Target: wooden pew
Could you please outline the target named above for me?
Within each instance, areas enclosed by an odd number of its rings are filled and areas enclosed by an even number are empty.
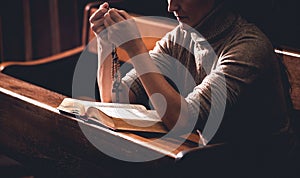
[[[230,168],[230,148],[227,144],[213,145],[209,145],[205,147],[200,147],[196,144],[192,144],[188,142],[182,145],[177,150],[172,150],[167,146],[174,143],[174,139],[167,140],[162,144],[156,144],[152,145],[148,143],[157,137],[153,136],[141,135],[134,133],[116,132],[97,126],[85,123],[80,120],[60,114],[56,108],[65,96],[0,73],[0,146],[1,150],[11,157],[31,167],[37,176],[53,176],[57,177],[70,176],[86,176],[93,177],[99,175],[106,177],[117,177],[121,175],[131,175],[140,176],[151,170],[148,177],[162,175],[160,174],[179,176],[197,174],[199,166],[210,171],[201,173],[201,175],[210,175],[213,169],[218,169],[218,175],[229,175],[234,172],[234,168]],[[112,149],[130,157],[137,156],[133,150],[152,151],[150,153],[161,154],[161,159],[143,163],[130,163],[117,160],[108,156],[97,149],[91,144],[82,131],[82,126],[85,128],[97,138],[101,139],[105,144],[110,145]],[[277,54],[282,54],[284,62],[290,74],[290,79],[292,86],[292,92],[296,92],[299,85],[298,75],[299,59],[298,55],[288,55],[285,50],[280,51],[276,50]],[[299,98],[297,93],[292,94],[295,111],[298,111]],[[124,142],[129,143],[130,148],[121,148],[115,143]]]
[[[84,122],[79,119],[60,114],[56,108],[65,97],[62,95],[0,73],[0,148],[9,156],[19,161],[33,170],[34,176],[48,177],[95,177],[97,176],[110,177],[130,176],[135,177],[151,177],[163,175],[183,176],[188,169],[191,173],[189,163],[184,161],[176,164],[184,155],[188,150],[198,148],[198,152],[202,149],[205,154],[211,148],[219,149],[220,145],[199,146],[197,136],[193,137],[193,141],[186,141],[182,144],[177,145],[181,141],[175,138],[163,138],[160,143],[151,142],[161,137],[156,135],[127,132],[115,132],[103,127],[89,123]],[[95,138],[98,144],[104,145],[112,151],[119,154],[126,159],[134,159],[138,160],[148,155],[156,155],[158,159],[138,163],[119,160],[108,155],[95,147],[95,146],[86,135],[86,133]],[[219,164],[225,162],[225,158],[220,156],[220,154],[206,154],[206,159]],[[208,161],[196,165],[205,167]],[[176,149],[171,148],[175,145]]]
[[[105,128],[92,124],[86,123],[79,119],[60,114],[56,109],[65,96],[0,73],[0,147],[2,152],[19,161],[33,170],[35,176],[50,177],[78,176],[79,177],[95,177],[100,175],[104,177],[135,176],[144,176],[145,171],[149,177],[163,175],[184,176],[197,174],[200,166],[208,172],[201,172],[201,175],[211,176],[212,172],[217,174],[216,177],[223,175],[231,175],[235,168],[230,168],[231,152],[230,145],[222,144],[203,146],[187,141],[175,150],[170,149],[169,145],[173,145],[179,142],[172,138],[165,140],[160,144],[152,144],[151,141],[160,138],[154,135],[148,135],[126,132],[114,132]],[[137,157],[149,152],[162,157],[156,160],[140,163],[124,162],[111,157],[100,151],[95,147],[85,135],[81,128],[84,128],[96,138],[100,139],[102,144],[108,145],[110,149],[124,155],[128,158]],[[299,67],[299,57],[294,53],[286,53],[288,50],[278,50],[277,48],[276,53],[283,55],[283,60],[290,74],[290,79],[292,86],[292,92],[297,92],[292,95],[294,110],[299,113],[299,97],[297,87],[299,87],[298,69]],[[130,145],[125,148],[121,148],[118,144],[121,142]]]

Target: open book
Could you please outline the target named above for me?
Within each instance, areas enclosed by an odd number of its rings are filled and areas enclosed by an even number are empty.
[[[108,103],[88,101],[70,98],[65,98],[62,102],[57,108],[61,113],[74,115],[83,119],[88,120],[92,120],[100,124],[113,130],[139,131],[146,132],[167,133],[167,130],[160,118],[155,110],[147,110],[143,105],[133,104]]]

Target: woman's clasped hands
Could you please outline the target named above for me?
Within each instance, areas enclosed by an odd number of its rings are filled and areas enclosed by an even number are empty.
[[[106,2],[101,4],[98,10],[91,16],[89,20],[90,20],[91,28],[97,37],[102,47],[107,46],[111,47],[113,43],[117,47],[123,48],[126,51],[130,51],[137,43],[135,42],[141,40],[141,36],[134,19],[128,13],[123,10],[119,10],[114,8],[110,8],[108,3]]]

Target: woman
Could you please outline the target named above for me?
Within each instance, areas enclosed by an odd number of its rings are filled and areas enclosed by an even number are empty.
[[[263,148],[270,149],[275,142],[279,143],[277,138],[288,130],[288,125],[286,93],[280,70],[280,66],[271,43],[265,35],[254,25],[249,23],[229,7],[226,0],[168,0],[168,11],[173,13],[179,22],[178,26],[157,43],[154,49],[148,53],[135,24],[130,15],[124,11],[110,8],[108,3],[103,3],[90,19],[91,27],[97,36],[98,43],[101,48],[99,52],[99,71],[98,80],[102,102],[112,102],[114,98],[112,94],[111,58],[104,49],[111,49],[111,43],[124,49],[133,60],[130,61],[134,68],[122,79],[122,91],[120,97],[125,99],[128,94],[130,102],[145,102],[149,97],[153,108],[157,110],[166,126],[170,129],[174,128],[181,133],[188,132],[190,128],[201,131],[205,139],[212,142],[223,141],[238,145],[243,151],[239,153],[247,160],[252,160],[247,162],[251,168],[258,155],[263,154]],[[176,62],[168,58],[174,58],[189,71],[179,71],[179,66],[173,66]],[[189,84],[184,78],[191,76],[196,85]],[[175,75],[177,80],[173,81],[168,77]],[[257,156],[256,150],[260,152]]]

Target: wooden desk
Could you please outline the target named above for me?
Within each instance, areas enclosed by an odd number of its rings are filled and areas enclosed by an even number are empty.
[[[186,160],[181,158],[182,153],[189,149],[193,155],[191,158],[199,159],[199,153],[204,153],[208,150],[215,150],[210,148],[218,148],[218,146],[208,146],[204,148],[199,148],[197,144],[190,142],[186,142],[174,150],[169,148],[178,143],[178,140],[169,138],[164,140],[160,143],[154,143],[150,141],[157,139],[157,136],[150,135],[139,135],[134,133],[124,132],[115,132],[102,127],[86,123],[78,119],[60,114],[56,108],[65,96],[16,79],[1,73],[0,74],[0,147],[2,151],[26,165],[32,167],[35,174],[44,177],[117,177],[121,176],[146,177],[153,177],[159,175],[175,175],[185,174],[186,169],[192,169],[190,157],[188,162],[175,160]],[[108,148],[113,152],[130,159],[136,158],[137,160],[142,157],[153,154],[161,158],[137,163],[119,160],[111,157],[102,152],[93,145],[81,130],[84,130],[97,141]],[[221,164],[224,158],[217,154],[213,154],[215,159],[208,158],[213,162],[217,161]],[[202,166],[201,161],[196,166]]]

